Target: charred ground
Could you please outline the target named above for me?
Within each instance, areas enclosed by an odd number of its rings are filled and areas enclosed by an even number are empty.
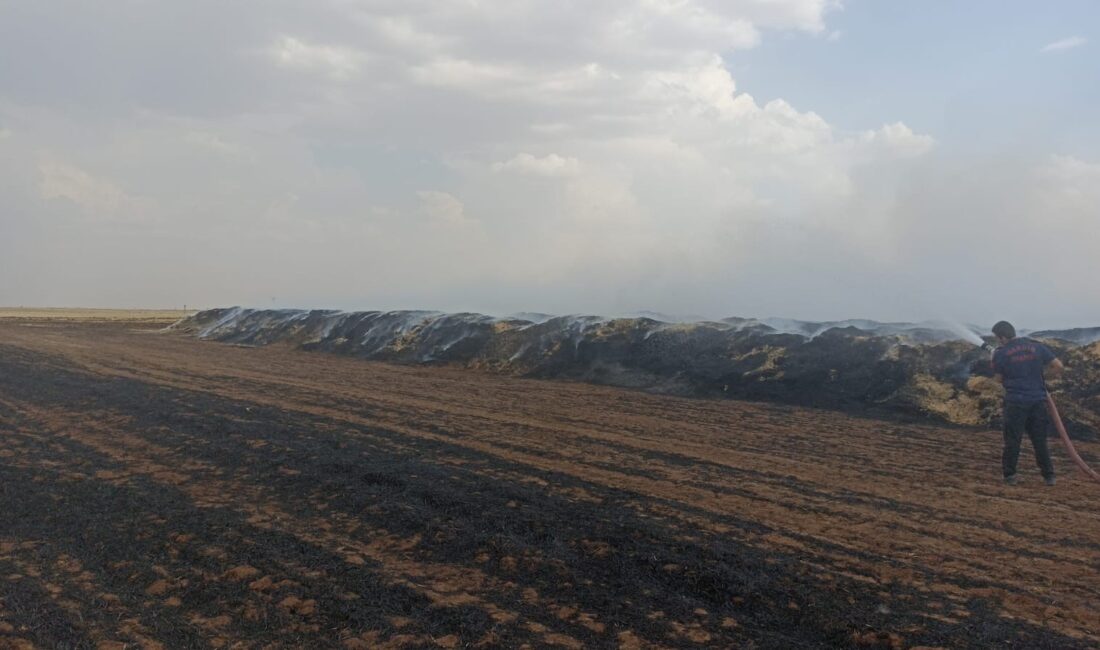
[[[856,417],[799,407],[661,397],[586,385],[519,380],[445,368],[402,367],[275,348],[243,349],[117,325],[0,325],[0,646],[91,647],[112,642],[142,647],[264,646],[357,647],[543,647],[835,647],[839,646],[1092,647],[1100,627],[1099,520],[1091,485],[1067,474],[1056,489],[998,485],[996,433]]]

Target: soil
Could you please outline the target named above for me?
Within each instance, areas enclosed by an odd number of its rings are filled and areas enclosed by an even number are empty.
[[[1000,435],[994,431],[839,413],[800,406],[662,396],[588,384],[516,378],[455,368],[395,365],[281,347],[242,348],[120,323],[57,323],[0,321],[0,648],[403,647],[1088,648],[1100,645],[1100,487],[1079,476],[1057,447],[1058,486],[1044,487],[1025,449],[1020,486],[999,482]],[[1100,445],[1085,441],[1078,450],[1095,464]]]

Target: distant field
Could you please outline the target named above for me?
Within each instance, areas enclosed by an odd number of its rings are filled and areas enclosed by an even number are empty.
[[[80,308],[44,308],[0,307],[0,319],[68,321],[109,321],[113,322],[128,321],[147,323],[171,323],[196,312],[193,310],[159,310],[137,309],[133,310]]]

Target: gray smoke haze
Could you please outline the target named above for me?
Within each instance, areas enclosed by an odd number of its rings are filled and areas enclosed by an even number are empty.
[[[646,310],[683,314],[915,320],[946,317],[985,324],[1006,317],[1035,328],[1100,323],[1096,278],[1100,276],[1100,161],[1046,152],[954,153],[933,135],[915,132],[897,115],[853,132],[779,98],[755,98],[736,86],[726,61],[770,38],[831,38],[826,24],[837,3],[820,0],[659,1],[619,0],[597,3],[327,1],[323,2],[4,2],[0,37],[0,305],[89,306],[223,305],[613,313]]]

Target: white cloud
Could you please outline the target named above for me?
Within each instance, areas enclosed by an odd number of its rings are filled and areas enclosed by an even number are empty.
[[[149,193],[161,207],[166,238],[200,238],[199,249],[211,252],[237,241],[242,278],[283,277],[270,249],[301,244],[290,256],[313,269],[319,286],[345,287],[320,277],[350,275],[334,270],[345,257],[384,269],[417,260],[424,277],[406,273],[398,290],[425,297],[423,282],[442,275],[465,295],[498,295],[499,268],[513,269],[509,282],[539,287],[549,309],[598,309],[601,299],[626,299],[612,285],[630,286],[661,268],[670,277],[715,278],[728,266],[722,251],[712,251],[719,234],[763,218],[791,224],[816,224],[830,219],[836,203],[855,199],[859,169],[914,154],[922,137],[898,125],[863,134],[838,131],[822,117],[777,98],[762,103],[738,89],[723,56],[756,45],[774,29],[824,34],[824,16],[835,4],[816,0],[610,0],[605,3],[522,3],[488,0],[475,3],[339,3],[317,6],[307,18],[273,10],[258,29],[246,13],[227,16],[227,28],[259,45],[224,44],[215,70],[229,75],[216,94],[204,86],[179,89],[180,97],[213,97],[203,111],[146,112],[137,125],[117,120],[114,133],[42,121],[40,133],[70,133],[53,146],[84,160],[109,162],[110,176]],[[562,287],[596,275],[553,305],[551,279]],[[250,67],[234,70],[237,50],[267,55],[243,59]]]
[[[681,0],[649,0],[644,2],[629,3],[610,26],[608,32],[614,38],[624,43],[646,43],[659,48],[663,47],[680,48],[687,41],[694,41],[696,47],[721,51],[752,48],[759,44],[761,36],[755,24],[743,16],[717,5],[708,7],[706,3]]]
[[[746,95],[736,96],[734,81],[719,56],[713,55],[704,63],[667,70],[658,70],[644,75],[641,91],[646,99],[659,103],[664,108],[672,110],[685,110],[696,115],[710,114],[718,117],[737,118],[756,108],[752,98]]]
[[[1040,53],[1048,53],[1062,51],[1084,46],[1089,41],[1085,38],[1080,36],[1071,36],[1048,44],[1040,49]]]
[[[127,193],[109,179],[95,176],[73,165],[55,161],[45,161],[39,164],[39,181],[38,188],[40,197],[47,201],[62,199],[67,200],[82,208],[94,218],[108,220],[128,220],[140,217],[139,211],[143,202]]]
[[[282,36],[271,49],[272,55],[278,64],[287,68],[318,71],[334,79],[344,79],[357,72],[364,58],[364,54],[357,50],[341,46],[312,44],[291,36]]]
[[[892,154],[904,157],[920,156],[930,151],[935,144],[935,140],[930,136],[917,134],[902,122],[887,124],[876,130],[863,133],[860,138],[861,142],[888,154]]]
[[[11,137],[12,133],[9,129],[5,128],[0,128],[0,141],[7,139]]]
[[[199,131],[191,131],[186,134],[185,139],[187,142],[196,146],[222,155],[231,156],[241,155],[243,151],[241,147],[214,133]]]
[[[553,153],[541,158],[528,153],[521,153],[506,162],[493,163],[492,170],[499,172],[514,172],[539,176],[565,176],[578,174],[580,167],[580,163],[576,158],[568,157],[563,157]]]
[[[474,220],[468,217],[465,212],[465,207],[459,199],[449,193],[438,191],[418,191],[417,195],[421,203],[421,208],[428,217],[441,223],[453,226],[463,226],[473,224]]]
[[[1037,186],[1042,188],[1041,194],[1044,205],[1044,219],[1053,222],[1068,222],[1082,233],[1094,228],[1100,221],[1100,163],[1090,163],[1071,156],[1051,156],[1048,161],[1037,169]]]
[[[379,17],[370,13],[366,8],[357,18],[366,28],[376,33],[397,49],[408,52],[429,53],[438,51],[445,47],[449,41],[454,40],[445,35],[435,34],[424,30],[412,17],[405,15],[391,15]]]
[[[513,84],[525,79],[524,71],[516,66],[506,63],[477,62],[449,57],[440,57],[412,70],[413,78],[422,83],[432,85],[449,86],[474,90],[481,88]]]
[[[609,0],[591,3],[500,0],[276,3],[259,13],[232,2],[165,20],[159,3],[130,3],[123,9],[61,0],[35,6],[43,22],[19,22],[12,31],[34,35],[18,47],[0,39],[0,61],[29,62],[0,67],[0,118],[20,131],[0,146],[0,193],[13,208],[0,211],[3,232],[23,235],[0,238],[0,266],[19,258],[33,282],[0,284],[0,302],[29,302],[37,290],[98,297],[95,287],[47,283],[48,271],[69,263],[54,242],[80,239],[83,250],[100,251],[100,283],[137,302],[269,303],[271,295],[300,306],[536,309],[561,312],[651,309],[712,314],[920,317],[913,296],[929,292],[961,308],[1013,297],[989,280],[1002,262],[988,240],[1008,218],[1022,239],[1074,247],[1072,278],[1100,275],[1069,224],[1096,223],[1095,163],[1073,158],[1021,162],[1007,171],[999,160],[952,165],[949,150],[890,114],[844,129],[809,106],[749,94],[730,73],[739,51],[769,39],[811,34],[818,48],[831,38],[826,19],[840,4],[824,0]],[[86,214],[150,216],[148,238],[104,221],[42,219],[72,206]],[[99,30],[69,29],[82,56],[58,57],[43,35],[93,20]],[[1057,211],[1060,243],[1041,231],[1048,211]],[[148,70],[172,70],[170,81],[152,83]],[[134,250],[151,259],[145,268],[124,258]],[[57,156],[36,168],[38,150]],[[1030,292],[1045,280],[1023,278]],[[134,37],[135,23],[151,30]]]

